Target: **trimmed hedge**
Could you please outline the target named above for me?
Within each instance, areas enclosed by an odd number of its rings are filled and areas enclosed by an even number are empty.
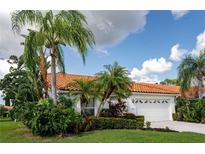
[[[177,113],[173,113],[172,116],[174,121],[178,121],[178,117]]]
[[[143,122],[144,124],[144,116],[142,115],[138,115],[136,116],[135,114],[131,113],[125,113],[122,117],[122,118],[129,119],[134,119],[140,122]]]
[[[111,118],[103,117],[95,118],[97,117],[92,117],[91,120],[91,129],[142,129],[144,125],[144,122],[139,121],[131,119],[117,118]]]

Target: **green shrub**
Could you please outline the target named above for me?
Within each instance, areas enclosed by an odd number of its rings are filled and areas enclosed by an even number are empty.
[[[34,117],[36,107],[35,109],[35,107],[37,103],[35,102],[27,102],[23,107],[21,115],[21,120],[23,123],[25,125],[29,128],[31,128],[33,119]]]
[[[100,117],[98,118],[92,117],[91,121],[92,125],[92,129],[139,129],[143,128],[144,124],[145,123],[139,122],[136,121],[136,120],[120,118],[108,118]]]
[[[9,113],[9,111],[5,109],[0,109],[0,117],[8,117]]]
[[[178,121],[177,113],[173,113],[172,116],[174,121]]]
[[[60,104],[64,106],[64,108],[72,108],[74,105],[74,103],[72,99],[68,96],[66,96],[62,94],[63,95],[59,95],[58,102]]]
[[[204,122],[203,121],[205,117],[205,99],[202,99],[194,103],[194,110],[193,114],[195,119],[196,119],[200,122]]]
[[[46,101],[42,101],[45,103],[39,103],[36,107],[35,113],[32,125],[32,132],[35,134],[43,136],[50,136],[63,133],[77,133],[79,130],[80,126],[82,123],[82,116],[78,113],[75,112],[74,109],[70,108],[64,109],[66,108],[62,108],[62,106],[56,106],[52,104],[54,103],[46,103]]]
[[[13,120],[15,120],[15,109],[13,109],[9,111],[9,117]]]
[[[152,122],[148,121],[146,123],[146,128],[149,129],[151,128],[151,123]]]
[[[100,117],[112,117],[109,112],[109,109],[102,109],[102,111],[100,113]]]
[[[136,115],[132,113],[124,113],[123,116],[123,118],[128,119],[136,119]]]
[[[144,116],[140,115],[138,115],[137,117],[136,115],[136,120],[140,122],[143,122],[144,124]]]
[[[140,122],[143,122],[144,124],[144,116],[142,115],[138,115],[136,116],[135,114],[131,113],[124,113],[124,116],[123,114],[122,118],[129,119],[134,119]]]

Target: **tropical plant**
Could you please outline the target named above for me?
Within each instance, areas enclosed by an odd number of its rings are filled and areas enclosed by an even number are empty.
[[[108,111],[110,116],[115,117],[122,116],[124,111],[125,111],[125,110],[127,106],[126,107],[126,102],[125,101],[121,101],[119,98],[118,102],[116,102],[108,101],[109,106],[109,110]]]
[[[29,29],[29,34],[27,35],[22,35],[25,39],[26,40],[22,43],[20,44],[24,45],[24,52],[23,56],[25,65],[35,77],[34,80],[36,84],[38,79],[42,80],[42,82],[44,90],[44,97],[46,98],[48,97],[48,93],[47,76],[47,69],[48,69],[50,65],[47,59],[48,59],[48,56],[46,56],[46,49],[44,46],[44,41],[41,36],[41,35],[35,31]],[[38,89],[38,87],[35,88]]]
[[[202,98],[203,90],[203,83],[205,75],[205,52],[201,52],[199,56],[197,57],[191,57],[191,55],[187,56],[181,63],[178,68],[178,78],[180,85],[182,89],[182,90],[186,90],[190,88],[194,80],[197,81],[198,93],[198,98]]]
[[[57,103],[56,84],[56,60],[60,67],[60,70],[65,71],[63,60],[63,52],[62,47],[67,45],[71,47],[76,47],[81,55],[84,63],[88,47],[92,47],[94,43],[94,38],[92,32],[87,28],[87,24],[86,19],[84,15],[78,11],[64,11],[54,12],[50,10],[43,13],[40,11],[23,10],[25,11],[15,11],[12,15],[12,29],[16,32],[20,32],[22,27],[27,24],[32,25],[36,25],[39,29],[37,33],[42,39],[46,48],[49,49],[51,58],[51,85],[52,97],[55,104]]]
[[[85,117],[87,116],[85,112],[85,107],[90,103],[94,101],[94,99],[96,100],[100,98],[99,92],[96,91],[95,82],[96,81],[82,80],[77,80],[74,82],[70,84],[78,89],[79,90],[73,91],[70,92],[71,97],[75,97],[74,98],[76,102],[80,102],[81,106],[81,112]]]
[[[101,102],[98,108],[97,115],[96,115],[98,118],[102,109],[102,108],[106,102],[110,97],[112,94],[115,95],[118,100],[124,99],[130,96],[131,92],[130,89],[131,81],[129,77],[128,76],[128,72],[125,68],[125,67],[120,66],[117,62],[114,62],[113,65],[106,65],[104,66],[105,70],[100,72],[96,74],[98,79],[97,79],[96,83],[97,83],[98,90],[102,93],[102,97]]]

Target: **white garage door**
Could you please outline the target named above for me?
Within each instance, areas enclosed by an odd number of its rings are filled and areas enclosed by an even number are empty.
[[[170,103],[140,103],[140,102],[135,104],[136,106],[136,115],[144,115],[145,117],[145,121],[159,121],[172,120],[172,116],[170,112]]]

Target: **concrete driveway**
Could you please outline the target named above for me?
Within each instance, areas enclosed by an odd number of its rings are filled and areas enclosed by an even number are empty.
[[[158,122],[151,122],[151,127],[154,128],[165,128],[166,126],[170,128],[169,129],[175,130],[181,132],[193,132],[205,134],[205,124],[200,124],[187,122],[173,121],[162,121]]]

